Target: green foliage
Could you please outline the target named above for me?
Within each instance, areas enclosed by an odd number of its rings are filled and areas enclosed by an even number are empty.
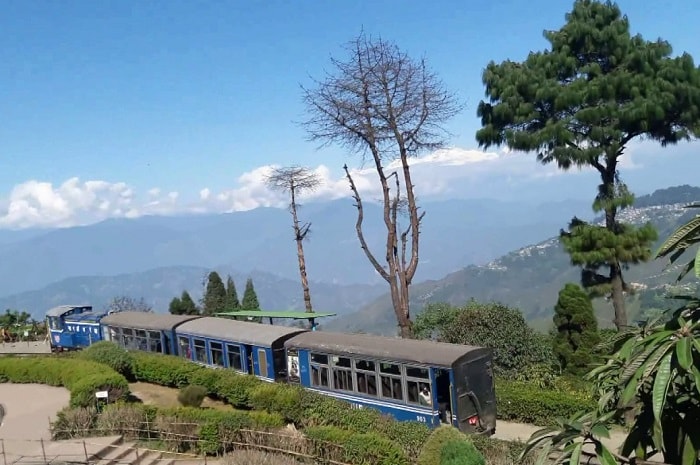
[[[655,254],[654,258],[666,257],[670,255],[669,260],[669,266],[674,263],[691,247],[700,242],[700,215],[696,215],[686,223],[678,227],[664,242],[658,249]],[[698,248],[693,258],[682,267],[681,272],[678,276],[676,282],[680,282],[692,269],[696,278],[700,278],[700,248]],[[688,208],[700,208],[700,204],[692,204],[685,207]]]
[[[33,320],[30,314],[25,311],[21,311],[6,309],[4,314],[0,314],[0,327],[5,328],[10,328],[16,326],[26,326],[30,324]]]
[[[225,311],[233,311],[241,307],[239,301],[235,284],[231,276],[227,276],[226,290]]]
[[[557,379],[557,375],[553,367],[549,364],[534,364],[527,367],[527,368],[516,373],[515,380],[532,384],[542,389],[552,389],[556,385]]]
[[[433,431],[425,443],[418,457],[417,465],[435,465],[441,463],[441,457],[443,448],[446,443],[453,441],[467,441],[466,435],[461,432],[457,429],[451,426],[440,426]]]
[[[246,282],[244,293],[240,306],[241,310],[249,311],[252,310],[260,310],[260,306],[256,292],[254,288],[253,282],[251,278],[248,278]]]
[[[445,304],[429,306],[420,318],[421,334],[428,332],[436,332],[438,340],[452,343],[483,346],[493,349],[494,362],[497,373],[513,373],[526,369],[532,364],[551,363],[553,359],[551,344],[528,326],[522,314],[517,309],[498,303],[484,304],[471,300],[465,306],[458,308],[450,307]],[[433,322],[438,326],[431,328]]]
[[[185,387],[181,389],[178,395],[178,400],[180,404],[186,407],[200,407],[205,397],[207,396],[208,392],[207,388],[196,384],[192,384]]]
[[[630,33],[629,22],[614,3],[589,0],[576,0],[563,28],[543,33],[551,46],[551,50],[530,53],[522,64],[508,60],[498,64],[490,61],[482,77],[490,101],[480,101],[477,112],[483,124],[475,136],[481,148],[504,144],[513,150],[537,153],[537,159],[545,164],[553,162],[565,170],[574,166],[594,168],[599,173],[601,182],[593,208],[606,214],[605,226],[590,225],[574,218],[568,233],[562,233],[562,241],[574,264],[582,265],[582,284],[598,294],[612,292],[618,330],[627,325],[623,294],[625,286],[621,271],[625,265],[649,260],[649,247],[657,234],[649,224],[638,228],[616,221],[617,212],[631,204],[633,198],[619,176],[619,161],[629,141],[643,138],[658,141],[663,146],[692,138],[700,133],[700,71],[687,53],[673,58],[671,45],[661,39],[651,42]],[[597,273],[601,267],[609,267],[608,276]]]
[[[209,272],[206,289],[203,298],[203,304],[202,313],[205,315],[212,315],[219,312],[223,312],[226,307],[226,289],[220,275],[215,271]]]
[[[555,354],[558,358],[562,369],[573,374],[581,374],[591,368],[593,361],[593,348],[599,343],[600,339],[598,332],[597,322],[590,297],[577,284],[567,283],[560,292],[558,301],[554,309],[555,314],[553,318],[556,334],[553,343],[553,347]]]
[[[498,378],[496,385],[496,390],[498,410],[498,419],[508,421],[514,421],[544,426],[556,425],[558,418],[570,416],[580,411],[595,409],[596,403],[590,393],[572,390],[561,390],[562,386],[555,385],[554,389],[542,389],[539,385],[531,383],[518,381],[508,381]]]
[[[188,315],[196,315],[201,314],[194,301],[186,290],[182,292],[182,293],[180,298],[174,297],[169,305],[169,311],[171,314]]]
[[[441,331],[445,328],[452,326],[461,309],[444,302],[431,302],[426,304],[423,311],[416,317],[412,327],[413,333],[413,337],[417,339],[440,339]]]
[[[91,361],[72,358],[61,358],[50,356],[12,357],[0,357],[0,379],[5,382],[20,383],[34,383],[66,387],[70,392],[70,405],[77,407],[91,406],[95,404],[95,391],[108,391],[110,401],[116,401],[127,398],[129,391],[127,380],[121,375],[105,365]]]
[[[608,436],[611,423],[627,421],[629,433],[619,453],[624,458],[634,456],[642,460],[647,460],[660,453],[665,463],[695,465],[700,463],[700,368],[700,299],[692,296],[676,296],[686,301],[685,305],[663,318],[644,322],[640,327],[626,330],[605,341],[605,349],[612,352],[606,363],[590,371],[586,377],[594,383],[597,405],[560,423],[559,427],[537,432],[531,438],[523,455],[541,449],[543,454],[556,448],[563,451],[562,461],[579,465],[583,444],[593,444],[600,463],[609,464],[617,463],[611,451],[602,445],[601,438]],[[685,250],[677,240],[681,235],[676,231],[661,249],[666,253]],[[582,437],[584,442],[573,442]],[[688,224],[696,222],[692,218]]]
[[[190,380],[195,372],[206,370],[205,368],[189,362],[183,358],[169,355],[164,355],[138,351],[132,353],[134,362],[133,369],[133,375],[137,381],[142,381],[169,387],[180,388],[190,384]]]
[[[103,364],[108,366],[128,379],[132,378],[133,359],[132,355],[123,348],[111,341],[99,341],[91,345],[78,353],[78,357],[83,359],[92,361]]]
[[[485,458],[474,446],[471,442],[463,440],[451,440],[444,444],[441,453],[440,465],[485,465]]]

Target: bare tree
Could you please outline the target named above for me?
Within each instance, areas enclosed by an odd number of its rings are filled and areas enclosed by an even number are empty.
[[[298,208],[300,208],[298,201],[298,196],[305,192],[309,192],[313,191],[320,185],[321,181],[317,174],[307,168],[298,166],[290,166],[288,167],[275,168],[266,180],[268,187],[274,190],[280,191],[290,195],[290,200],[289,209],[293,219],[293,226],[294,236],[297,246],[298,261],[306,312],[313,312],[307,275],[305,258],[304,254],[303,243],[310,231],[311,223],[309,222],[301,224],[298,217]]]
[[[345,48],[350,54],[345,61],[331,59],[335,72],[322,81],[316,81],[313,90],[302,87],[305,103],[311,116],[303,123],[312,141],[321,141],[323,145],[337,143],[362,155],[363,162],[370,153],[382,189],[383,215],[387,231],[386,244],[386,266],[382,266],[368,247],[362,230],[363,208],[359,192],[348,168],[344,166],[358,213],[356,230],[361,247],[377,272],[389,283],[393,305],[402,337],[412,337],[409,301],[409,289],[419,262],[419,243],[420,225],[425,212],[419,213],[409,167],[409,158],[427,150],[434,150],[443,146],[448,136],[442,124],[461,110],[461,106],[452,95],[444,89],[441,81],[428,69],[424,60],[413,60],[395,45],[380,39],[373,41],[361,34]],[[404,201],[407,209],[408,225],[403,231],[397,225],[398,210]],[[392,164],[398,168],[391,173]],[[394,187],[390,186],[393,175]]]
[[[142,298],[137,300],[129,296],[118,296],[113,298],[111,302],[106,306],[106,311],[110,313],[116,313],[125,311],[146,312],[153,312],[152,307]]]

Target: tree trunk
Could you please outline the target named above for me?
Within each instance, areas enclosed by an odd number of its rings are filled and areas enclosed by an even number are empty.
[[[621,266],[616,259],[613,263],[608,263],[611,288],[611,294],[615,317],[614,318],[614,323],[618,331],[627,328],[627,318],[624,297],[624,284]],[[616,219],[617,209],[613,201],[615,197],[615,177],[617,160],[613,157],[607,159],[606,169],[602,177],[605,199],[608,203],[605,208],[605,219],[606,229],[614,233],[617,229]]]
[[[304,252],[303,247],[303,241],[306,234],[302,232],[299,225],[295,195],[295,190],[292,185],[291,192],[291,203],[290,207],[293,218],[293,225],[297,247],[297,251],[300,275],[306,312],[309,313],[313,312],[311,301],[310,291],[306,269]]]

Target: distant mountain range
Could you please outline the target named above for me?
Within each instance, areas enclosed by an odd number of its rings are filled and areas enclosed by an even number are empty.
[[[224,214],[108,220],[93,225],[51,230],[0,231],[0,307],[24,309],[39,317],[52,305],[72,302],[91,303],[99,308],[116,295],[143,297],[160,311],[166,311],[169,300],[186,288],[195,296],[201,293],[203,275],[212,268],[232,274],[241,289],[247,276],[252,276],[262,305],[270,309],[303,309],[289,213],[284,209],[260,208],[249,211]],[[590,214],[590,201],[564,201],[538,205],[481,199],[433,201],[420,205],[426,212],[421,238],[421,260],[416,280],[437,279],[468,264],[486,263],[508,251],[550,234],[571,217],[572,213]],[[306,246],[308,268],[314,305],[318,310],[345,313],[361,308],[386,290],[385,284],[377,275],[360,249],[354,228],[356,212],[350,199],[331,202],[308,204],[301,211],[302,219],[313,223],[310,239]],[[367,203],[365,207],[365,235],[376,254],[381,258],[385,236],[381,210],[377,204]]]
[[[551,324],[552,312],[560,290],[566,282],[580,282],[580,269],[571,265],[568,256],[555,236],[548,239],[518,249],[486,264],[468,266],[441,279],[421,282],[412,287],[411,298],[412,312],[414,316],[429,302],[446,302],[457,305],[462,304],[472,298],[481,301],[497,301],[519,308],[530,322],[541,329],[545,329]],[[700,201],[700,187],[679,186],[657,191],[650,195],[639,197],[635,203],[638,207],[625,210],[621,218],[632,223],[638,224],[650,221],[655,225],[659,233],[658,245],[680,224],[697,212],[682,208],[690,202]],[[328,322],[323,327],[330,330],[358,331],[383,334],[396,334],[396,324],[389,295],[385,293],[360,311]],[[657,289],[672,283],[678,274],[678,267],[665,270],[666,260],[657,260],[632,267],[625,273],[626,280],[642,291]],[[612,305],[599,298],[595,303],[600,325],[612,326]],[[633,318],[640,313],[639,294],[628,297],[629,317]],[[563,222],[558,226],[566,227],[567,222]]]

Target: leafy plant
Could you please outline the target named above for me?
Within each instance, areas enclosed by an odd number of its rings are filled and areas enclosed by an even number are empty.
[[[180,404],[186,407],[200,407],[202,403],[208,392],[206,388],[202,386],[198,385],[190,385],[181,389],[178,395],[178,400]]]
[[[700,242],[700,215],[697,215],[686,223],[675,230],[658,249],[655,254],[655,258],[669,256],[669,265],[674,263],[692,246]],[[698,248],[693,258],[687,263],[683,267],[677,278],[676,283],[680,281],[693,269],[696,278],[700,278],[700,248]],[[700,204],[691,204],[684,208],[700,208]]]

